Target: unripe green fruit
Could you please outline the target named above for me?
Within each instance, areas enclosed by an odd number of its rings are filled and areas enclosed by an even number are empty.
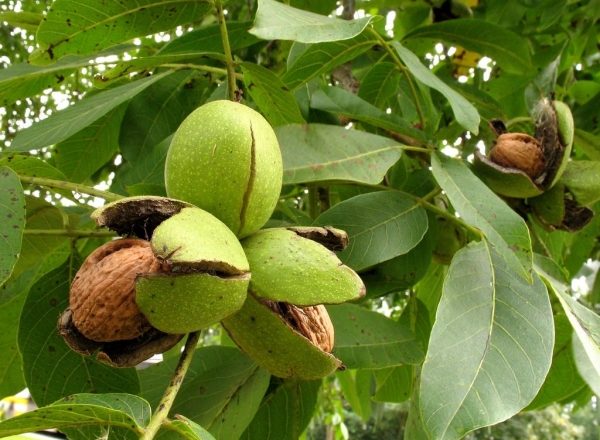
[[[302,232],[323,231],[322,238],[326,234],[333,235],[330,228],[275,228],[262,230],[242,241],[243,246],[252,271],[251,290],[259,297],[275,301],[281,301],[300,306],[339,303],[360,298],[365,295],[365,287],[360,277],[349,267],[344,265],[335,254],[317,241],[304,237]]]
[[[258,364],[277,377],[305,380],[319,379],[332,373],[343,364],[338,359],[312,342],[312,340],[333,337],[327,334],[333,331],[332,326],[326,325],[329,317],[324,318],[321,314],[327,314],[322,305],[319,311],[312,307],[307,308],[316,312],[316,316],[309,316],[309,322],[302,331],[293,324],[297,321],[293,315],[290,320],[288,314],[274,309],[278,307],[277,303],[272,303],[270,307],[268,302],[261,301],[250,294],[240,311],[222,321],[224,327],[236,344]],[[295,308],[301,314],[303,309]]]
[[[323,303],[339,303],[360,298],[365,295],[365,287],[360,277],[350,268],[343,264],[331,250],[341,250],[347,245],[347,234],[343,231],[327,227],[294,227],[262,230],[242,241],[252,272],[248,297],[240,311],[222,321],[223,326],[238,346],[260,365],[276,376],[307,380],[320,378],[334,372],[342,363],[330,353],[334,343],[334,328]]]
[[[189,202],[209,212],[221,220],[239,237],[247,236],[260,229],[270,217],[278,200],[282,182],[282,160],[276,135],[270,125],[260,114],[246,106],[230,101],[213,101],[198,108],[186,118],[175,133],[167,155],[165,167],[165,182],[167,194],[171,197]]]

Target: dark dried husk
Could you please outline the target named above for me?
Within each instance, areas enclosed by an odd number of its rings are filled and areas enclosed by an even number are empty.
[[[162,353],[173,347],[182,339],[184,335],[167,334],[151,328],[139,337],[131,340],[108,342],[95,342],[82,335],[74,325],[70,309],[66,309],[59,318],[58,325],[58,332],[73,351],[86,356],[95,355],[97,360],[110,366],[123,368],[135,366],[156,354]]]

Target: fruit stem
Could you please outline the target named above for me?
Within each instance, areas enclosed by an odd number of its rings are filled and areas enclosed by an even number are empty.
[[[23,231],[24,235],[45,236],[63,236],[79,238],[92,238],[97,237],[101,238],[106,237],[114,237],[117,235],[111,231],[81,230],[61,229],[26,229]]]
[[[19,175],[21,182],[30,184],[71,191],[90,195],[105,199],[107,201],[115,201],[123,198],[123,196],[106,191],[101,190],[88,186],[66,181],[44,178]]]
[[[385,39],[373,28],[369,28],[369,30],[383,47],[390,56],[393,61],[406,78],[409,85],[413,100],[417,113],[419,117],[421,129],[425,127],[425,119],[414,83],[407,69],[402,62],[394,50],[390,47]]]
[[[201,332],[197,331],[189,334],[187,338],[185,346],[180,356],[179,361],[169,384],[165,390],[162,397],[144,432],[139,438],[141,440],[149,440],[153,439],[167,418],[185,376],[190,365],[197,345],[200,337]]]
[[[230,100],[237,101],[236,96],[237,87],[236,86],[236,76],[232,54],[226,24],[225,17],[221,0],[215,0],[214,3],[216,8],[219,25],[227,69],[228,89],[228,96]]]

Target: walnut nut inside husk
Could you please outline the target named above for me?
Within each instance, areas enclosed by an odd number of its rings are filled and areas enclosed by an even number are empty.
[[[504,167],[516,169],[523,171],[534,181],[540,177],[545,169],[544,153],[541,145],[537,139],[525,133],[504,133],[498,137],[495,145],[491,150],[489,156],[493,162]]]
[[[141,312],[135,302],[135,282],[139,275],[166,271],[166,267],[156,258],[148,241],[134,238],[126,238],[108,242],[98,248],[87,257],[77,273],[71,286],[69,302],[74,324],[84,337],[97,342],[108,342],[138,338],[152,326]]]

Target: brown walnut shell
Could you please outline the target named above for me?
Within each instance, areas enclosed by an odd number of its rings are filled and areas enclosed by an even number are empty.
[[[74,325],[86,338],[98,342],[108,342],[134,339],[139,337],[151,328],[150,324],[138,308],[135,301],[135,282],[138,275],[165,271],[161,262],[155,257],[149,241],[140,239],[128,238],[111,241],[98,248],[88,256],[74,278],[70,292],[70,308]]]
[[[273,310],[282,316],[288,325],[297,331],[322,350],[328,353],[332,352],[334,344],[334,327],[326,309],[323,305],[319,305],[304,307],[300,307],[282,302],[275,302],[263,300]]]
[[[496,141],[496,145],[491,150],[489,156],[493,162],[506,168],[518,169],[524,172],[533,180],[537,179],[545,170],[545,164],[543,150],[542,146],[536,138],[524,133],[504,133],[499,136]]]

